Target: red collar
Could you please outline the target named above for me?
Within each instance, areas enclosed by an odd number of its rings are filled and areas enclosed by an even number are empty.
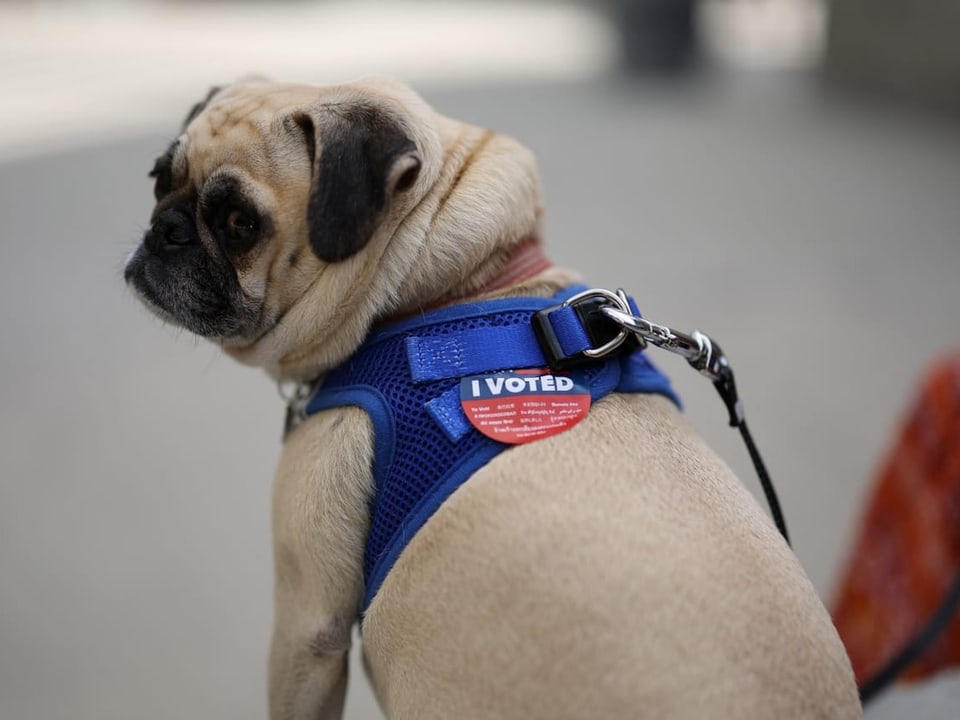
[[[553,264],[545,253],[538,237],[531,235],[521,241],[508,252],[499,268],[477,288],[471,291],[471,295],[485,295],[530,279],[550,268]],[[376,323],[378,327],[454,304],[464,299],[462,295],[455,292],[447,295],[433,303],[409,312],[389,316]]]
[[[530,236],[519,243],[506,258],[500,269],[477,290],[477,294],[485,294],[508,287],[532,278],[551,267],[552,263],[546,255],[538,237]]]

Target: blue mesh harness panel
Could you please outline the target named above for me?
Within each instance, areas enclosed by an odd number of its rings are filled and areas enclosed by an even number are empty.
[[[364,557],[364,612],[407,542],[438,508],[470,475],[510,446],[486,437],[468,423],[459,405],[460,377],[475,373],[547,366],[529,323],[534,312],[562,301],[583,288],[569,288],[551,299],[515,298],[444,308],[390,326],[373,334],[350,359],[328,374],[307,406],[307,416],[333,407],[358,406],[369,414],[375,434],[373,470],[375,490],[371,505],[371,524]],[[680,405],[666,377],[640,351],[592,364],[580,370],[594,401],[613,391],[661,393]]]

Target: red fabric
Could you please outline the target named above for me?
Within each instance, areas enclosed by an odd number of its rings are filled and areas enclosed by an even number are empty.
[[[960,568],[960,353],[936,365],[927,375],[919,397],[876,480],[846,574],[842,578],[833,616],[851,659],[859,683],[865,681],[908,642],[938,608]],[[960,618],[956,618],[946,631],[906,674],[906,679],[919,679],[951,666],[960,665]]]

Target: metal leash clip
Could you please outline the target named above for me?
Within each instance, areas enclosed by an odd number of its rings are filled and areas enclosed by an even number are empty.
[[[606,306],[601,311],[603,315],[621,327],[635,334],[644,345],[648,343],[683,356],[691,366],[714,381],[723,379],[729,368],[727,358],[710,337],[696,330],[689,335],[647,320],[639,316],[626,312],[620,307]],[[627,297],[623,289],[617,289],[616,294],[626,306]]]
[[[744,419],[743,407],[737,395],[730,363],[718,344],[702,332],[695,330],[689,335],[666,326],[655,323],[617,307],[607,306],[601,309],[603,316],[622,328],[634,334],[643,347],[650,344],[681,356],[696,370],[714,382],[730,413],[730,425],[736,427],[740,426]],[[626,292],[621,288],[616,291],[617,297],[627,304]]]

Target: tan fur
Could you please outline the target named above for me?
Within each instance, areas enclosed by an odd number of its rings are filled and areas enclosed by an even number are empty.
[[[364,658],[376,692],[389,718],[860,718],[852,671],[839,639],[801,566],[750,495],[662,397],[612,395],[598,402],[584,421],[564,434],[504,451],[459,489],[411,540],[373,601],[363,625]],[[332,88],[246,83],[224,91],[190,124],[185,133],[190,183],[198,188],[225,164],[242,168],[251,188],[278,217],[275,240],[238,269],[244,292],[263,306],[258,337],[223,341],[225,350],[243,362],[260,365],[276,378],[311,379],[351,354],[378,317],[414,311],[446,297],[474,297],[513,245],[537,231],[542,199],[531,153],[510,138],[437,115],[409,89],[387,81],[369,80]],[[318,412],[287,438],[276,476],[273,511],[276,576],[276,617],[270,664],[271,718],[336,718],[341,716],[350,628],[359,609],[374,439],[370,420],[356,407]],[[411,191],[398,198],[367,248],[340,263],[326,265],[309,252],[305,211],[312,176],[309,160],[282,127],[291,112],[323,113],[322,107],[359,98],[405,118],[422,156],[423,169]],[[505,293],[546,295],[570,282],[570,273],[554,269]]]

